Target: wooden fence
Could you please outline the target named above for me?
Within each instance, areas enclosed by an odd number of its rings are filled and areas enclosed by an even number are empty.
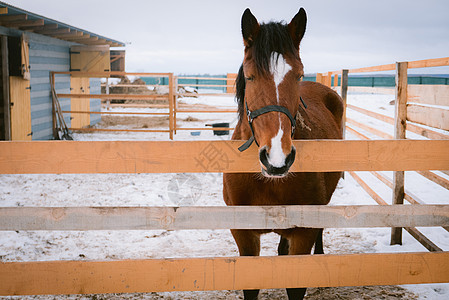
[[[180,97],[201,96],[234,95],[235,81],[236,74],[231,73],[227,75],[227,78],[207,77],[186,77],[174,76],[173,73],[135,73],[115,72],[93,73],[71,72],[52,72],[52,88],[55,89],[55,76],[62,75],[70,75],[74,77],[95,77],[108,78],[114,76],[134,76],[164,78],[168,78],[167,94],[144,95],[134,94],[111,94],[108,92],[105,94],[67,93],[54,93],[54,101],[58,101],[59,98],[69,98],[73,101],[81,101],[84,99],[101,99],[102,103],[108,108],[114,107],[131,108],[147,108],[166,109],[166,112],[113,112],[108,110],[96,112],[85,110],[64,110],[60,113],[67,114],[90,114],[113,115],[142,116],[169,116],[169,124],[167,129],[110,129],[90,127],[77,128],[71,127],[68,129],[76,131],[135,132],[168,132],[171,140],[178,130],[196,131],[199,130],[212,130],[216,131],[233,130],[233,128],[215,127],[214,128],[208,127],[193,128],[179,127],[176,121],[178,114],[207,113],[236,113],[236,108],[219,108],[209,105],[199,108],[194,105],[179,104]],[[227,93],[188,93],[177,91],[180,86],[209,87],[226,87]],[[179,79],[193,79],[226,81],[226,85],[214,84],[179,84]],[[162,102],[159,104],[138,103],[128,104],[111,104],[110,100],[125,100],[142,101],[149,100]],[[120,84],[115,84],[113,88],[137,88],[148,87],[148,85]],[[109,84],[105,84],[107,92],[109,89]]]
[[[449,253],[434,253],[328,255],[320,256],[196,258],[108,261],[0,262],[0,295],[106,293],[173,291],[193,291],[223,289],[274,288],[310,286],[336,286],[449,282]],[[0,230],[94,230],[252,228],[289,228],[297,226],[317,227],[430,226],[449,226],[449,205],[420,205],[416,206],[355,206],[333,207],[298,206],[254,207],[48,207],[12,207],[0,208]],[[254,147],[242,154],[236,150],[241,141],[164,142],[88,142],[44,141],[40,142],[0,142],[0,172],[8,174],[34,173],[130,173],[191,172],[257,172],[257,152]],[[351,141],[319,140],[313,141],[293,141],[298,150],[294,171],[379,170],[417,170],[449,168],[449,158],[447,154],[448,140],[423,141],[419,140]],[[220,154],[211,162],[205,154],[212,150]]]
[[[438,129],[449,130],[449,91],[448,86],[407,85],[407,70],[413,68],[449,66],[449,57],[442,58],[399,63],[347,70],[328,72],[326,76],[317,73],[317,81],[330,86],[330,78],[334,75],[334,88],[338,85],[338,75],[342,73],[341,86],[341,94],[346,96],[348,87],[347,82],[348,73],[375,72],[396,70],[395,100],[395,114],[394,118],[364,109],[354,105],[346,105],[346,107],[372,118],[394,125],[394,134],[384,132],[366,124],[345,117],[346,131],[361,139],[368,140],[369,138],[360,131],[365,131],[380,138],[389,139],[406,139],[406,130],[431,139],[449,139],[449,132],[438,131]],[[403,204],[404,199],[413,204],[424,204],[421,200],[404,189],[404,171],[394,171],[392,180],[377,172],[371,172],[374,176],[392,189],[393,197],[393,204]],[[415,228],[404,228],[424,246],[431,251],[439,251],[442,250]],[[351,176],[363,187],[378,204],[383,205],[387,204],[379,195],[372,190],[366,182],[354,172],[350,172]],[[419,171],[422,176],[444,187],[449,190],[449,180],[429,171]],[[402,244],[402,228],[392,228],[391,244]],[[440,169],[447,174],[447,169]],[[448,227],[444,228],[449,231]]]
[[[190,291],[306,287],[408,284],[449,282],[449,252],[438,251],[429,253],[370,254],[256,257],[192,258],[106,261],[72,261],[0,262],[0,295],[124,293],[169,291]],[[0,230],[101,230],[194,229],[319,227],[406,227],[421,239],[414,227],[438,226],[449,227],[449,205],[426,205],[407,192],[401,197],[416,205],[398,205],[324,207],[308,206],[235,207],[9,207],[0,208]],[[257,149],[253,147],[242,153],[236,149],[243,141],[129,142],[112,141],[92,142],[45,141],[41,142],[0,142],[0,174],[67,173],[169,173],[192,172],[259,172]],[[356,181],[358,176],[354,171],[420,171],[435,179],[437,175],[427,170],[449,170],[449,139],[427,140],[408,140],[403,138],[394,140],[325,140],[293,141],[298,153],[291,171],[302,172],[351,171]],[[404,64],[398,64],[398,105],[404,106],[404,92],[408,90],[403,84]],[[376,172],[382,181],[392,186],[400,198],[400,180],[391,181]],[[360,180],[360,184],[381,204],[387,204],[364,183]],[[408,115],[403,114],[395,122],[404,130],[409,128],[404,119]],[[342,71],[343,99],[347,91],[344,87],[348,72]],[[424,136],[441,133],[425,128],[420,131]],[[359,132],[348,126],[348,132]],[[380,119],[391,121],[387,116]],[[436,182],[445,182],[443,177]]]

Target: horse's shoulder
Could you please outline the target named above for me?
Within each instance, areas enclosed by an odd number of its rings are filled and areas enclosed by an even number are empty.
[[[322,102],[329,111],[337,118],[341,119],[343,112],[343,101],[341,97],[332,89],[322,84],[314,82],[308,81],[301,81],[300,84],[300,93],[304,100],[308,100],[314,102]]]

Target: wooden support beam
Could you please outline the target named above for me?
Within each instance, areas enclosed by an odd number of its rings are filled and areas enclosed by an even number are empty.
[[[395,205],[332,206],[310,205],[300,205],[296,206],[245,206],[161,207],[11,207],[0,207],[0,230],[14,231],[19,230],[60,230],[64,231],[75,230],[168,230],[213,229],[285,229],[298,227],[319,228],[355,228],[400,226],[405,227],[420,227],[449,226],[449,205],[407,205],[403,206]]]
[[[18,142],[0,142],[0,174],[37,173],[171,173],[194,172],[260,172],[258,149],[254,146],[242,153],[236,149],[245,141],[88,141],[44,141]],[[449,140],[381,140],[359,141],[329,140],[296,140],[292,142],[297,151],[296,159],[290,171],[294,172],[363,171],[383,170],[387,171],[404,170],[449,170],[449,157],[446,152],[449,147]],[[218,155],[209,157],[210,151]]]
[[[70,29],[68,28],[47,28],[42,30],[38,30],[35,32],[44,35],[51,35],[49,36],[60,34],[69,33],[70,31]]]
[[[44,19],[28,20],[29,19],[21,21],[1,22],[2,26],[10,27],[15,28],[26,28],[38,26],[43,26],[44,24]]]
[[[23,21],[28,19],[28,15],[24,14],[17,14],[15,15],[0,15],[0,22],[3,26],[3,24],[7,24],[8,22]]]
[[[264,257],[232,257],[210,258],[166,259],[108,261],[62,261],[40,262],[0,262],[0,295],[80,294],[161,292],[166,291],[192,291],[258,289],[311,287],[322,287],[440,283],[449,282],[449,252],[434,253],[366,254],[332,255],[311,255]]]
[[[91,35],[89,34],[84,34],[80,36],[68,36],[63,39],[70,41],[74,41],[74,42],[82,40],[89,39],[91,38]]]
[[[55,33],[49,34],[49,35],[55,38],[64,39],[68,37],[79,37],[83,35],[83,32],[75,30],[70,30],[69,32],[63,33],[53,34]]]
[[[408,62],[398,62],[396,65],[395,88],[395,113],[394,136],[395,139],[405,139],[406,137],[407,104],[407,91],[408,77],[407,73],[408,67]],[[393,174],[393,196],[392,194],[393,204],[403,204],[404,196],[404,178],[405,176],[404,171],[395,171]],[[399,228],[392,228],[390,245],[402,244],[402,228],[398,227]]]
[[[0,10],[0,14],[7,14],[8,12],[8,8],[6,7],[1,7]]]

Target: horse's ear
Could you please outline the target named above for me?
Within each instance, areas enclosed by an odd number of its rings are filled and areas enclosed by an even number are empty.
[[[253,14],[251,12],[249,8],[247,8],[244,12],[242,16],[241,23],[242,33],[245,46],[248,47],[252,46],[253,43],[259,32],[260,26],[257,20]]]
[[[299,45],[304,35],[306,28],[307,18],[305,10],[301,7],[298,13],[297,13],[288,25],[288,27],[291,37],[296,48],[299,49]]]

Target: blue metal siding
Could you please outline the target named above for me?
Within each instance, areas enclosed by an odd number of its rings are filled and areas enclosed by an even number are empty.
[[[101,94],[101,80],[98,78],[91,78],[90,81],[90,94]],[[90,111],[101,111],[101,99],[90,99]],[[101,121],[101,115],[99,114],[91,114],[90,117],[90,125],[93,125]]]
[[[31,115],[33,136],[33,140],[45,140],[52,139],[52,102],[50,80],[50,71],[68,71],[70,67],[70,56],[69,51],[71,43],[61,41],[37,35],[29,35],[30,39],[29,43],[30,47],[29,56],[30,54],[31,88]],[[70,93],[70,77],[66,75],[57,75],[55,84],[57,93]],[[70,110],[70,99],[60,99],[62,110]],[[64,119],[70,126],[70,116],[68,115]]]

